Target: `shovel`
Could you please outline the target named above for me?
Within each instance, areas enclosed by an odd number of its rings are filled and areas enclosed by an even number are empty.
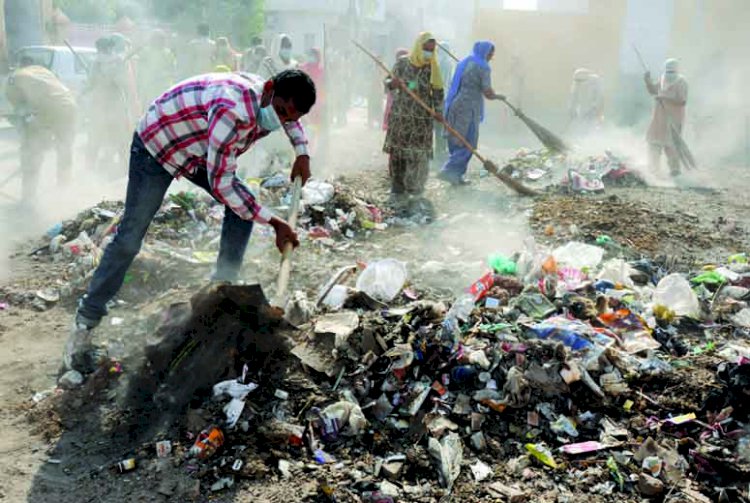
[[[293,246],[291,242],[284,245],[278,279],[276,295],[271,305],[260,284],[238,285],[223,283],[208,285],[192,297],[189,306],[177,304],[170,307],[177,315],[158,329],[145,351],[147,364],[142,371],[136,373],[129,392],[132,408],[150,414],[149,421],[155,425],[171,425],[174,419],[184,413],[184,409],[197,393],[208,390],[219,380],[236,372],[240,363],[251,361],[254,366],[273,369],[284,362],[282,355],[288,354],[291,348],[291,340],[287,333],[292,326],[285,318],[284,306],[290,275]],[[301,177],[296,177],[293,184],[292,200],[288,222],[293,230],[296,226],[302,185]],[[154,396],[144,402],[143,395]]]
[[[286,294],[290,277],[291,269],[291,258],[294,247],[292,242],[287,242],[284,247],[277,284],[276,294],[272,306],[282,310],[286,299]],[[288,223],[293,230],[296,228],[301,197],[302,179],[298,175],[294,180],[293,187],[292,198]]]
[[[286,299],[291,270],[291,258],[294,248],[293,243],[287,242],[283,248],[275,296],[270,304],[260,284],[246,285],[221,285],[215,290],[244,310],[256,312],[257,326],[275,325],[284,319]],[[298,217],[302,185],[302,178],[297,176],[294,180],[289,216],[287,221],[292,229],[296,228]]]

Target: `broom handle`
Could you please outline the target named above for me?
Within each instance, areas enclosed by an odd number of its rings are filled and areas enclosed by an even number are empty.
[[[643,58],[638,48],[633,44],[633,48],[636,54],[645,73],[651,73]],[[659,99],[656,100],[664,111],[668,122],[669,122],[669,117],[667,113],[666,115],[666,110],[664,105]],[[668,125],[672,126],[671,123]],[[658,92],[657,95],[658,98]]]
[[[450,57],[456,62],[459,62],[459,59],[448,49],[443,45],[439,43],[436,42],[436,45],[442,50]]]
[[[404,85],[399,88],[404,91],[432,116],[437,121],[443,125],[448,132],[449,132],[458,140],[480,161],[485,164],[487,161],[472,145],[441,116],[437,113],[415,93],[409,89]],[[376,56],[356,41],[352,42],[365,53],[379,66],[386,72],[391,79],[394,79],[395,77],[385,64]]]
[[[284,301],[289,282],[291,270],[291,257],[294,247],[292,242],[287,242],[284,247],[277,284],[276,295],[276,300],[273,305],[280,306]],[[292,230],[295,230],[297,223],[301,194],[302,180],[300,176],[296,176],[294,180],[292,198],[288,223]]]

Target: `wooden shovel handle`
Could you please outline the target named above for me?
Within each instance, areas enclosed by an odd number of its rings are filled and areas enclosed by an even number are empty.
[[[287,242],[284,246],[277,283],[276,296],[276,300],[272,305],[280,306],[284,301],[289,282],[291,270],[291,258],[294,247],[292,242]],[[297,224],[298,215],[301,195],[302,181],[301,177],[297,176],[294,180],[293,185],[292,199],[288,221],[290,227],[294,230]]]

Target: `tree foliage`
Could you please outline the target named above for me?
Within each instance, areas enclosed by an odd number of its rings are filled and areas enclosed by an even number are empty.
[[[201,22],[208,22],[214,36],[229,36],[235,46],[242,47],[247,45],[253,36],[262,33],[265,21],[264,10],[264,0],[55,0],[55,6],[59,7],[73,22],[96,23],[112,23],[121,15],[126,15],[136,21],[156,21],[170,25],[177,31],[191,34],[195,32],[196,25]]]
[[[120,0],[55,0],[54,5],[59,8],[72,20],[77,22],[92,23],[105,23],[114,21],[117,14],[117,8]]]

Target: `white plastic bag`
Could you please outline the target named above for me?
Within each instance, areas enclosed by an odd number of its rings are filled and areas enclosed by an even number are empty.
[[[384,302],[388,302],[394,299],[402,289],[407,279],[407,271],[404,263],[394,259],[384,259],[369,263],[367,267],[359,276],[356,283],[356,289],[364,292],[374,299]]]
[[[632,288],[635,286],[631,276],[634,272],[634,268],[622,259],[612,259],[603,264],[602,268],[596,279],[609,281],[616,284],[618,283],[623,285],[627,288]]]
[[[583,268],[593,269],[599,265],[604,255],[604,249],[597,246],[589,245],[580,242],[572,241],[554,250],[553,255],[558,265],[564,265],[579,269],[585,269]]]
[[[658,284],[654,292],[653,299],[653,304],[665,306],[679,316],[686,316],[698,318],[700,313],[700,305],[697,297],[691,288],[687,279],[678,273],[674,273],[663,278]]]
[[[533,237],[529,237],[524,240],[524,249],[517,261],[517,277],[522,278],[524,283],[531,283],[543,276],[542,265],[547,256],[544,251],[539,249]]]
[[[302,189],[301,194],[302,200],[308,205],[314,205],[325,204],[333,198],[335,191],[335,187],[331,184],[323,181],[311,179],[305,185]]]
[[[347,287],[343,285],[334,285],[326,296],[322,303],[331,310],[337,310],[341,309],[344,305],[348,297],[349,293]]]

